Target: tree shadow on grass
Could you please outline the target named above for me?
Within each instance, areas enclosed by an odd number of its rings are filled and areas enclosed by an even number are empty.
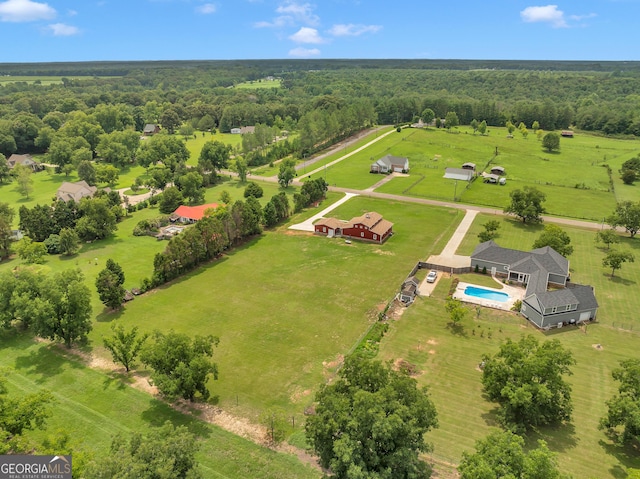
[[[125,313],[125,308],[123,307],[118,310],[112,310],[106,307],[105,307],[101,313],[96,317],[96,322],[110,322],[118,319]]]
[[[611,277],[611,275],[610,274],[606,274],[607,279],[613,283],[617,285],[628,286],[637,284],[636,283],[636,281],[631,280],[617,276]]]
[[[640,451],[637,443],[632,445],[622,445],[617,443],[610,437],[610,441],[600,440],[598,441],[599,445],[607,454],[616,458],[620,464],[616,465],[609,469],[612,475],[617,479],[623,479],[627,477],[627,468],[640,468],[640,462],[639,455]]]
[[[113,371],[107,373],[103,382],[103,390],[106,391],[111,389],[114,387],[118,390],[122,390],[126,388],[127,384],[126,378],[127,380],[126,374],[121,373]]]
[[[34,351],[32,350],[28,355],[20,356],[15,359],[15,370],[21,370],[31,377],[33,377],[35,382],[39,384],[46,382],[51,377],[62,373],[66,367],[79,368],[83,366],[76,360],[68,358],[52,350],[53,346],[43,346]]]
[[[532,431],[525,436],[525,443],[527,447],[533,448],[537,447],[538,440],[544,440],[552,451],[559,453],[563,453],[578,446],[578,441],[575,432],[574,424],[568,423],[559,425],[556,427],[543,427],[537,430]]]
[[[456,336],[467,338],[468,334],[465,329],[464,325],[456,322],[451,321],[449,322],[448,322],[446,327]]]
[[[0,329],[0,351],[5,349],[20,350],[25,350],[33,347],[34,343],[33,335],[27,332],[18,331],[15,327],[7,330]]]
[[[209,425],[203,421],[187,414],[175,410],[167,403],[158,399],[152,399],[150,407],[141,414],[142,419],[151,427],[161,427],[168,420],[175,426],[184,426],[193,434],[201,438],[208,438],[211,433]]]
[[[502,428],[501,424],[499,420],[498,412],[499,410],[499,406],[496,406],[489,411],[482,414],[481,416],[487,426],[491,427]],[[492,402],[484,392],[482,395],[484,400],[488,402]]]

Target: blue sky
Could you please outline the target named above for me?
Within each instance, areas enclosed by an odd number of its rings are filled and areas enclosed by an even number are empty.
[[[576,60],[640,60],[639,34],[640,0],[570,0],[550,4],[533,0],[407,0],[403,1],[381,0],[121,0],[0,0],[0,62],[124,60],[241,59],[304,58],[511,59]]]

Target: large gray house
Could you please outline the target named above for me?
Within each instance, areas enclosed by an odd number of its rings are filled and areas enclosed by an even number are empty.
[[[386,155],[375,162],[371,165],[370,170],[371,173],[393,173],[391,172],[408,173],[409,171],[409,160],[404,157],[397,157],[390,155]]]
[[[569,261],[549,246],[528,252],[500,247],[494,241],[488,241],[478,245],[471,256],[471,268],[485,269],[495,276],[502,277],[525,286],[526,290],[521,309],[521,313],[538,327],[546,328],[595,320],[598,304],[591,286],[570,283]]]

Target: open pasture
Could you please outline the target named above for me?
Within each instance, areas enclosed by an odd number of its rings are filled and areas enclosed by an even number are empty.
[[[212,334],[220,336],[220,344],[214,354],[220,370],[220,379],[209,384],[213,395],[217,395],[221,406],[237,414],[255,419],[268,407],[281,407],[301,420],[303,409],[312,402],[314,390],[333,373],[342,356],[348,353],[387,302],[392,299],[399,286],[419,257],[426,257],[435,249],[441,248],[462,217],[459,211],[359,198],[353,198],[335,212],[338,217],[349,217],[370,210],[378,211],[395,223],[395,235],[382,245],[353,242],[350,246],[342,240],[289,231],[284,228],[269,232],[231,251],[221,259],[129,303],[121,314],[99,317],[91,336],[96,353],[109,357],[100,347],[100,336],[109,334],[112,321],[116,321],[129,327],[136,325],[143,331],[171,329],[189,334]],[[297,222],[310,213],[293,217],[291,222]]]
[[[612,212],[617,200],[636,200],[640,198],[638,187],[623,185],[619,179],[618,171],[623,162],[637,154],[638,148],[635,142],[578,134],[573,138],[561,138],[561,152],[547,153],[533,133],[526,140],[517,132],[514,138],[507,138],[505,128],[492,128],[487,136],[473,135],[470,129],[463,127],[459,132],[449,133],[444,130],[428,129],[405,129],[400,133],[389,136],[354,156],[328,168],[325,173],[328,184],[359,189],[368,188],[385,177],[369,173],[369,165],[386,154],[409,157],[411,170],[409,176],[394,178],[376,190],[381,192],[451,201],[456,197],[458,201],[495,207],[501,209],[508,203],[510,190],[533,185],[547,195],[546,207],[549,214],[599,220]],[[443,179],[446,167],[458,167],[467,162],[475,163],[479,173],[491,165],[505,167],[507,182],[505,186],[483,183],[479,177],[466,188],[466,182]],[[614,192],[611,187],[606,165],[611,167]]]
[[[257,89],[280,88],[281,86],[281,80],[277,79],[269,80],[263,79],[248,81],[236,84],[233,88],[240,89]]]
[[[611,370],[618,366],[620,360],[637,356],[637,345],[640,338],[640,323],[635,312],[640,305],[640,297],[635,293],[640,277],[640,265],[626,263],[611,280],[610,271],[600,265],[606,251],[596,245],[594,231],[562,226],[571,238],[576,251],[569,257],[573,281],[594,286],[599,304],[598,321],[582,329],[569,327],[544,334],[538,331],[523,318],[512,314],[483,308],[478,319],[475,308],[469,307],[463,334],[455,334],[447,327],[448,317],[444,309],[444,302],[451,281],[447,276],[441,279],[432,297],[420,299],[408,309],[399,321],[392,323],[390,330],[381,343],[380,358],[396,360],[401,358],[417,366],[420,371],[419,382],[429,386],[439,414],[440,428],[427,436],[435,445],[434,458],[442,461],[458,463],[464,450],[472,451],[475,440],[483,437],[497,426],[493,404],[486,401],[482,395],[481,374],[477,367],[483,354],[494,354],[505,338],[518,339],[521,334],[530,333],[542,340],[549,338],[558,339],[573,352],[577,363],[569,380],[573,387],[574,418],[571,424],[560,428],[545,428],[529,436],[529,443],[534,446],[537,439],[545,439],[552,450],[560,454],[559,459],[562,469],[575,477],[624,478],[626,467],[640,467],[640,458],[630,449],[616,446],[597,426],[606,409],[605,402],[615,393],[616,385],[611,376]],[[515,220],[488,215],[478,215],[457,254],[469,255],[478,243],[477,234],[487,220],[497,219],[502,223],[495,242],[509,248],[529,249],[543,228],[539,225],[525,226]],[[623,238],[619,248],[631,250],[638,256],[637,240]],[[473,282],[472,275],[465,275],[465,281]]]
[[[169,421],[176,426],[183,425],[199,438],[201,449],[197,457],[203,477],[237,479],[252,477],[279,479],[317,478],[321,475],[309,466],[303,465],[295,456],[277,453],[193,417],[176,411],[164,402],[128,385],[129,379],[119,374],[110,374],[87,367],[72,356],[68,356],[58,347],[36,342],[26,337],[2,333],[0,362],[10,393],[29,394],[46,388],[54,395],[55,401],[52,408],[52,415],[47,421],[47,430],[29,433],[39,440],[61,429],[68,434],[75,454],[81,451],[85,457],[107,456],[113,435],[120,433],[145,432],[158,427]]]

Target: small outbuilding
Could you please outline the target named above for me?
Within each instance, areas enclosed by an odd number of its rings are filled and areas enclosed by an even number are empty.
[[[570,130],[565,130],[561,131],[561,137],[573,138],[574,134],[574,132]]]
[[[476,165],[475,163],[467,162],[462,165],[462,169],[475,171],[476,169]]]
[[[471,181],[475,175],[475,171],[469,169],[455,168],[446,168],[444,178],[449,179],[465,181]]]
[[[498,166],[494,166],[493,168],[492,166],[490,173],[496,175],[501,176],[505,174],[505,170],[504,167]]]
[[[160,132],[160,126],[156,124],[146,124],[144,127],[143,131],[143,135],[146,136],[151,136]]]

